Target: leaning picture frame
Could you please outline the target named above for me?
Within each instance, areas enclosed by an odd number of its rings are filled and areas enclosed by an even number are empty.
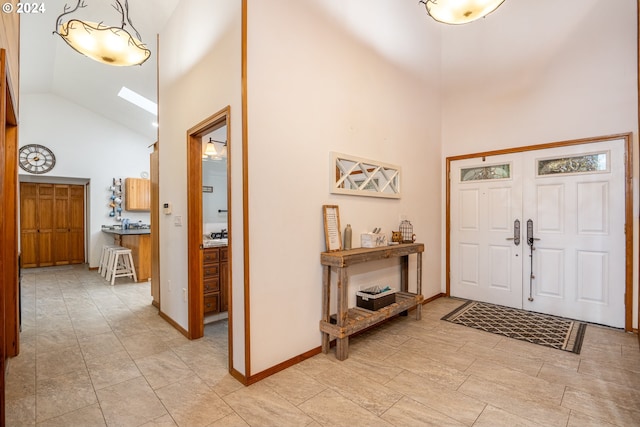
[[[324,228],[326,248],[326,252],[342,251],[342,243],[339,214],[339,207],[336,205],[323,205],[323,212]]]

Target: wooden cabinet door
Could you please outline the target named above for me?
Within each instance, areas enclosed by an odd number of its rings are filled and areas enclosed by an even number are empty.
[[[125,178],[125,210],[130,211],[150,211],[150,180],[137,178]]]
[[[85,263],[84,238],[84,186],[80,185],[72,185],[70,188],[69,211],[69,262],[73,264]]]

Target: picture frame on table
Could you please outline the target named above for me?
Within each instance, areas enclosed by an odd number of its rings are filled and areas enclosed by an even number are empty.
[[[325,236],[326,252],[342,251],[342,240],[339,213],[339,207],[336,205],[323,205],[323,210],[324,230]]]

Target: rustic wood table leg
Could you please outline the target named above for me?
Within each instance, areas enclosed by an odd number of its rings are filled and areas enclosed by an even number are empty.
[[[401,267],[401,272],[400,287],[402,292],[408,292],[409,272],[409,256],[408,255],[400,257]]]
[[[421,295],[422,293],[422,253],[418,251],[417,256],[417,287],[416,294]],[[418,303],[416,310],[416,320],[421,320],[422,303]]]
[[[322,320],[326,322],[330,322],[330,280],[331,266],[323,266],[322,291]],[[330,348],[330,336],[328,333],[322,332],[322,351],[325,355],[329,352]]]
[[[348,278],[346,269],[340,267],[338,270],[338,302],[337,325],[340,329],[346,327],[348,307]],[[349,337],[346,336],[342,338],[338,337],[336,345],[336,358],[339,360],[345,360],[348,356],[348,351]]]

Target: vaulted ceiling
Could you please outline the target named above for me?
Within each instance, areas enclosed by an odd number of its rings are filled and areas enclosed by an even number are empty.
[[[140,66],[126,67],[116,67],[96,62],[74,51],[57,35],[53,34],[57,18],[63,11],[65,4],[75,8],[76,0],[47,0],[44,4],[46,8],[44,13],[21,15],[20,64],[20,94],[51,93],[73,102],[132,130],[155,141],[157,129],[151,124],[158,119],[152,114],[118,97],[118,93],[123,85],[157,103],[157,36],[180,0],[129,0],[129,16],[141,36],[142,40],[152,51],[151,58]],[[84,0],[86,7],[69,16],[119,27],[121,16],[113,7],[113,0]]]

